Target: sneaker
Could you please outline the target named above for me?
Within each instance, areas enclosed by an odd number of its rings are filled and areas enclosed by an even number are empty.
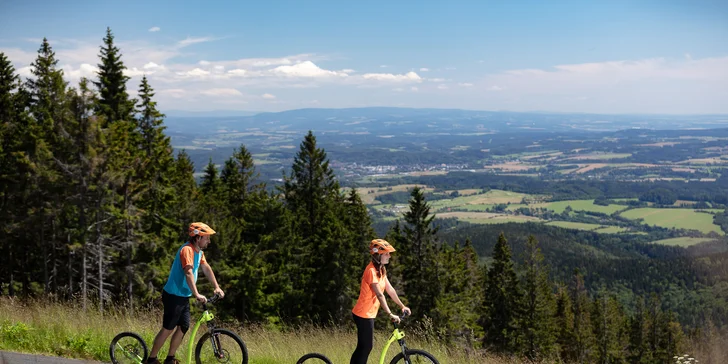
[[[163,364],[157,359],[159,358],[155,358],[152,360],[153,359],[149,359],[145,362],[148,364]]]
[[[181,363],[178,359],[174,358],[172,359],[168,359],[164,361],[164,364],[181,364]]]

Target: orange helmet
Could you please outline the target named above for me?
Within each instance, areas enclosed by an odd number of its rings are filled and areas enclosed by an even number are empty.
[[[375,254],[379,254],[379,255],[383,254],[387,252],[391,253],[396,251],[394,247],[385,240],[383,239],[375,239],[371,241],[369,249],[370,249],[370,254],[374,255]]]
[[[195,223],[191,223],[188,229],[189,231],[189,235],[192,236],[198,235],[201,236],[207,236],[215,234],[216,232],[206,224],[201,222],[193,222]]]

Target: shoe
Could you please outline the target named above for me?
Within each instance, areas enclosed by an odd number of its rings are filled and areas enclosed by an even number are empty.
[[[163,364],[157,359],[159,358],[155,358],[153,361],[149,361],[149,359],[144,363],[151,364]]]
[[[177,359],[176,358],[169,360],[165,360],[164,364],[181,364],[181,362]]]

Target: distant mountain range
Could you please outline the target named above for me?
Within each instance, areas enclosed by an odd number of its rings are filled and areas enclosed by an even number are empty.
[[[353,134],[360,133],[401,135],[408,134],[434,135],[443,134],[521,132],[533,131],[550,132],[583,131],[612,131],[630,129],[670,129],[674,130],[728,128],[728,115],[624,115],[567,113],[486,111],[451,109],[376,107],[331,109],[317,108],[298,109],[279,112],[267,112],[229,111],[191,112],[175,110],[164,111],[169,132],[185,134],[199,131],[202,126],[210,133],[275,132],[303,132],[310,130],[332,133]]]

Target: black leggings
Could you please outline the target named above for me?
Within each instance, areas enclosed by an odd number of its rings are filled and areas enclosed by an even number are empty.
[[[350,360],[350,364],[366,364],[370,353],[373,347],[374,332],[374,319],[370,319],[362,318],[352,314],[355,323],[357,327],[357,346]]]

